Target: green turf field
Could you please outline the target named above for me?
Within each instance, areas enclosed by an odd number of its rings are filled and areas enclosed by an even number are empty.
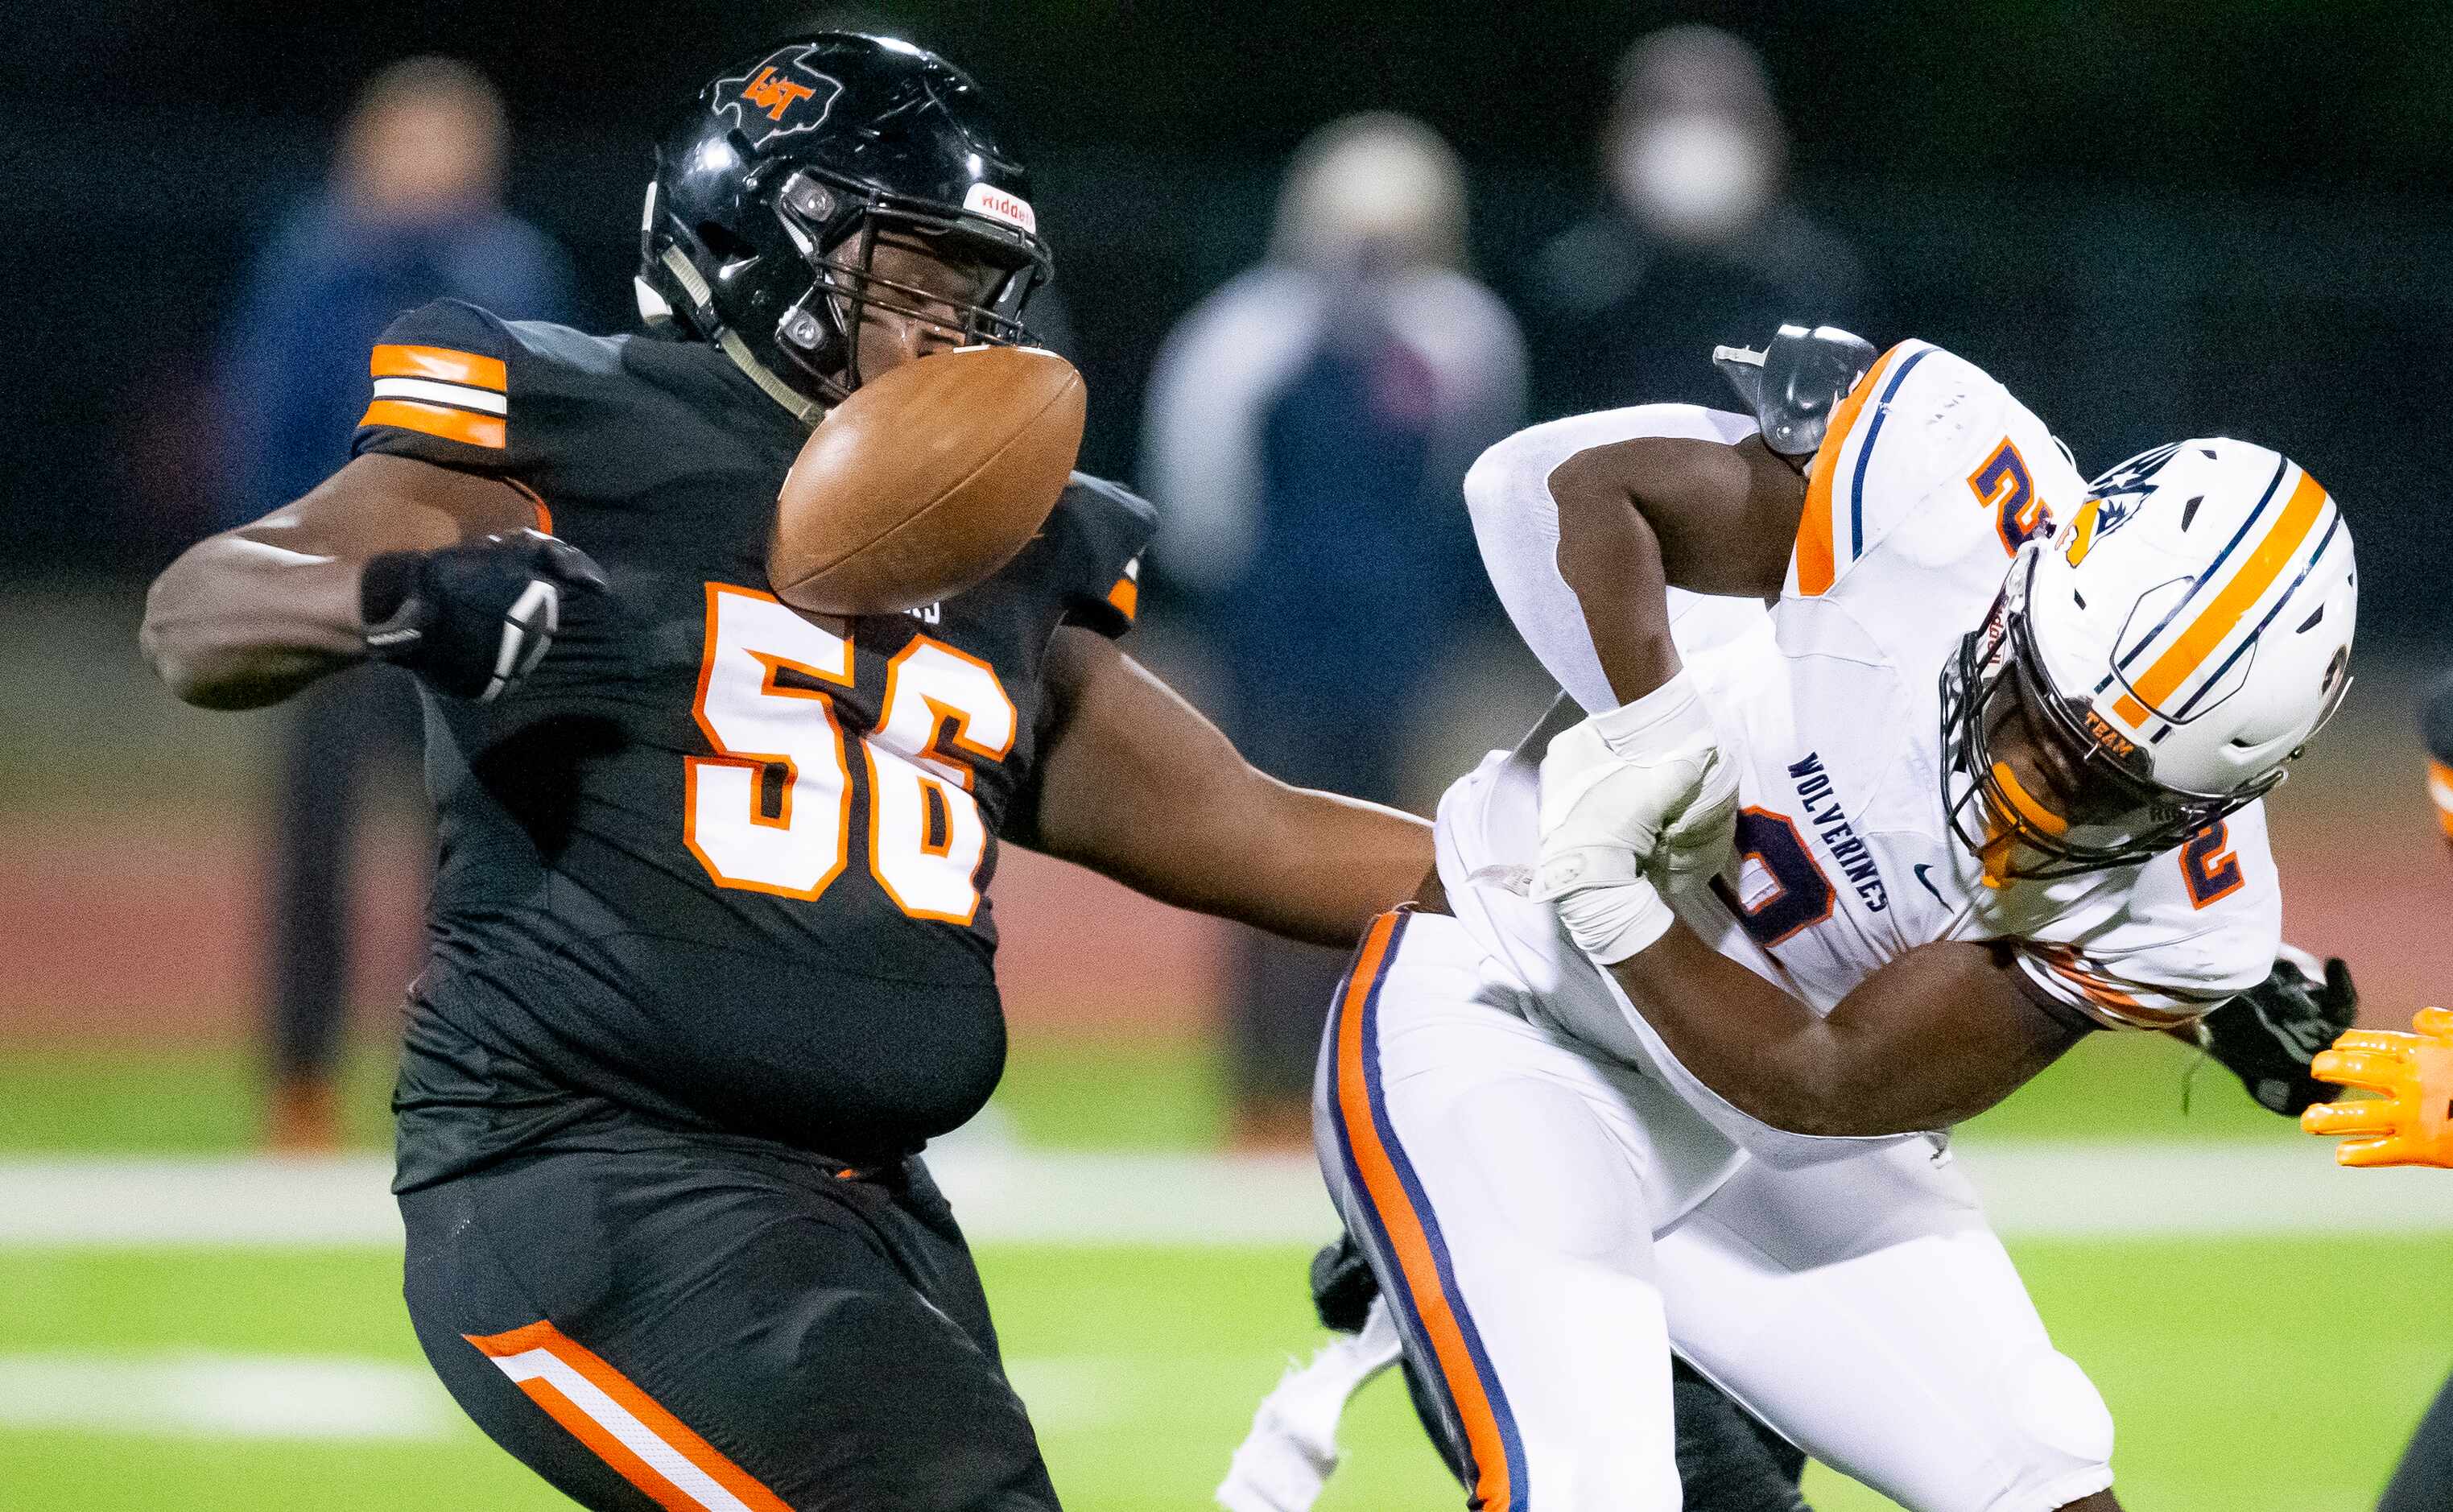
[[[462,1422],[423,1370],[398,1301],[397,1257],[385,1249],[0,1248],[0,1508],[449,1508],[464,1512],[564,1504]],[[2056,1339],[2102,1385],[2121,1424],[2120,1488],[2139,1512],[2354,1512],[2369,1505],[2403,1437],[2453,1357],[2453,1312],[2441,1304],[2453,1233],[2330,1241],[2315,1235],[2013,1244]],[[1318,1342],[1302,1291],[1302,1248],[1000,1245],[981,1256],[1018,1383],[1039,1420],[1060,1490],[1080,1509],[1198,1508],[1286,1356]],[[134,1054],[59,1049],[0,1052],[0,1159],[61,1152],[207,1153],[245,1149],[254,1123],[247,1062],[234,1052],[166,1048]],[[1202,1146],[1222,1123],[1209,1061],[1191,1051],[1093,1045],[1024,1049],[1000,1104],[1006,1124],[1026,1143],[1110,1148]],[[1980,1140],[2290,1140],[2299,1136],[2249,1104],[2218,1068],[2202,1073],[2184,1117],[2179,1046],[2105,1038],[1984,1125]],[[1324,1512],[1462,1505],[1411,1422],[1401,1387],[1382,1381],[1347,1421],[1348,1460]],[[321,1441],[274,1430],[240,1410],[265,1382],[304,1371],[372,1404]],[[356,1133],[380,1141],[383,1055],[358,1058]],[[1869,1512],[1881,1500],[1818,1469],[1808,1488],[1824,1512]],[[2356,1342],[2325,1344],[2329,1316],[2358,1320]]]
[[[2365,1506],[2453,1347],[2453,1323],[2426,1303],[2405,1328],[2371,1329],[2355,1351],[2313,1346],[2326,1305],[2389,1319],[2402,1300],[2442,1296],[2443,1242],[2022,1244],[2018,1257],[2062,1345],[2093,1371],[2122,1423],[2121,1485],[2134,1508],[2184,1512],[2346,1512]],[[1041,1423],[1054,1475],[1070,1506],[1135,1512],[1199,1507],[1287,1351],[1314,1340],[1295,1282],[1304,1255],[1276,1249],[1125,1250],[997,1246],[982,1255],[1017,1379]],[[396,1259],[373,1250],[252,1254],[201,1250],[138,1252],[0,1252],[0,1383],[10,1361],[68,1356],[139,1364],[207,1351],[226,1356],[339,1357],[397,1363],[416,1382],[419,1358],[397,1302]],[[564,1503],[437,1403],[409,1417],[426,1429],[405,1442],[305,1442],[167,1430],[64,1428],[0,1433],[0,1506],[123,1509],[543,1508]],[[1347,1422],[1348,1462],[1323,1510],[1456,1506],[1459,1500],[1413,1427],[1401,1387],[1384,1379]],[[1887,1504],[1818,1470],[1811,1489],[1818,1507],[1860,1510]]]

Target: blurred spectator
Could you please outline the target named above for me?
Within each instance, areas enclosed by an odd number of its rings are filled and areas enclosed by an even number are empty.
[[[1708,362],[1715,344],[1760,345],[1783,321],[1835,324],[1862,331],[1868,317],[1861,268],[1848,249],[1786,198],[1787,139],[1761,59],[1748,44],[1717,29],[1688,24],[1658,30],[1632,46],[1620,64],[1616,100],[1601,142],[1606,202],[1542,249],[1525,303],[1536,367],[1536,408],[1543,418],[1647,402],[1684,401],[1727,408],[1731,399]]]
[[[1143,480],[1162,508],[1153,565],[1196,600],[1232,681],[1226,724],[1262,767],[1288,781],[1395,803],[1406,720],[1486,600],[1458,486],[1475,455],[1521,421],[1523,344],[1497,298],[1465,273],[1466,186],[1456,156],[1428,128],[1400,116],[1367,113],[1326,126],[1302,147],[1285,178],[1269,260],[1235,278],[1195,308],[1167,340],[1151,381]],[[1252,935],[1246,942],[1229,1045],[1240,1136],[1250,1143],[1306,1141],[1310,1068],[1341,957]]]
[[[219,527],[245,523],[302,495],[347,461],[353,428],[370,396],[369,349],[395,315],[441,297],[459,297],[512,318],[565,319],[569,278],[562,253],[540,232],[499,208],[506,137],[503,106],[492,87],[470,67],[442,57],[417,57],[392,65],[369,82],[341,132],[330,185],[284,222],[253,272],[231,322],[219,381],[231,466]],[[370,775],[387,767],[396,782],[412,783],[422,729],[413,686],[391,670],[370,667],[324,681],[296,702],[277,785],[267,1030],[273,1094],[267,1138],[279,1148],[326,1147],[338,1138],[332,1083],[344,1034],[351,951],[346,925],[358,795]]]

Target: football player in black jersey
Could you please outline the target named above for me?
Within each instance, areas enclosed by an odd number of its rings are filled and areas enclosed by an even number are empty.
[[[972,83],[935,55],[888,40],[826,32],[784,44],[708,86],[660,144],[643,239],[641,308],[665,339],[598,338],[445,302],[402,316],[373,350],[374,393],[348,465],[294,505],[191,548],[153,586],[146,648],[180,697],[209,707],[257,707],[369,657],[410,666],[424,682],[442,852],[395,1102],[409,1307],[434,1368],[489,1435],[591,1508],[1050,1508],[1056,1504],[1022,1403],[1007,1385],[971,1258],[915,1152],[983,1105],[1006,1054],[987,889],[1000,836],[1078,862],[1160,898],[1320,943],[1346,944],[1425,875],[1430,845],[1419,820],[1268,780],[1113,643],[1131,622],[1150,507],[1120,487],[1077,476],[1038,537],[987,582],[916,613],[830,622],[788,609],[768,590],[763,557],[780,483],[826,407],[891,368],[967,342],[1024,340],[1019,315],[1050,269],[1023,174],[990,130]]]

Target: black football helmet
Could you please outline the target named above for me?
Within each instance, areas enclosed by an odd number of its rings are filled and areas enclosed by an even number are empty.
[[[1050,252],[1036,231],[1027,173],[996,142],[978,86],[938,55],[893,38],[828,30],[788,39],[709,83],[658,143],[643,222],[638,303],[650,328],[716,343],[784,406],[808,419],[860,386],[859,335],[863,308],[880,307],[946,328],[966,344],[1027,342],[1019,317],[1030,295],[1053,277]],[[874,275],[870,257],[880,230],[916,234],[945,247],[948,259],[983,265],[998,274],[981,301],[958,308],[950,325],[934,295]]]

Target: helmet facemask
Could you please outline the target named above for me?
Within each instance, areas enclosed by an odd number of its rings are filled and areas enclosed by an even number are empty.
[[[2285,774],[2281,766],[2232,793],[2185,793],[2148,776],[2144,752],[2097,714],[2087,701],[2057,694],[2035,640],[2025,600],[2043,545],[2024,547],[1984,626],[1964,638],[1941,675],[1944,804],[1954,834],[1983,860],[1987,884],[2054,879],[2143,863],[2174,847],[2275,787]]]
[[[840,402],[863,383],[860,344],[868,314],[876,310],[915,323],[960,345],[1035,345],[1020,315],[1031,295],[1053,277],[1049,255],[1036,236],[974,216],[907,204],[858,184],[833,182],[805,168],[790,174],[776,194],[777,216],[813,276],[808,290],[781,313],[774,335],[776,348],[831,399]],[[927,241],[947,267],[978,267],[987,275],[976,297],[965,301],[876,272],[875,259],[880,234]]]

